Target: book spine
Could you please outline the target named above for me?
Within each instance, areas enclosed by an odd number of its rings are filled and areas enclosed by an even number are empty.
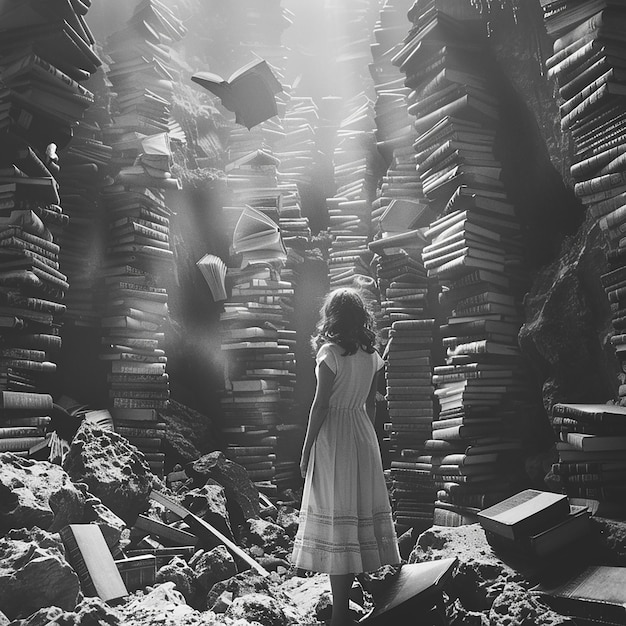
[[[52,410],[53,405],[52,396],[45,394],[8,391],[0,391],[0,408],[6,410],[35,410],[48,411]]]
[[[574,187],[575,193],[578,197],[589,195],[608,190],[612,188],[626,183],[626,172],[616,172],[614,173],[601,175],[582,182],[576,183]]]
[[[29,449],[35,445],[45,440],[44,436],[27,436],[25,437],[13,437],[0,439],[0,452],[17,451],[24,451]]]
[[[565,131],[569,129],[575,121],[583,116],[588,111],[599,104],[602,100],[606,98],[608,94],[608,88],[606,84],[603,84],[595,91],[579,104],[572,109],[569,113],[561,118],[561,129]]]

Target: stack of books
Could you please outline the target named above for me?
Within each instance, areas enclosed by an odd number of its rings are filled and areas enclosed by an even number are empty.
[[[0,394],[0,452],[11,452],[19,456],[29,456],[29,451],[45,442],[47,429],[51,421],[51,412],[53,408],[52,398],[49,394],[29,392],[2,390]]]
[[[435,492],[431,463],[425,452],[425,443],[431,436],[435,410],[431,377],[433,362],[432,354],[436,328],[435,320],[424,316],[393,322],[385,351],[386,361],[386,396],[389,420],[384,426],[389,438],[391,465],[391,495],[395,521],[398,529],[416,528],[422,531],[432,525],[434,508]]]
[[[69,217],[62,211],[59,190],[59,158],[56,150],[68,146],[74,128],[94,99],[92,92],[81,84],[95,72],[101,63],[93,48],[94,40],[84,18],[88,7],[75,2],[34,2],[4,3],[0,9],[0,115],[0,254],[1,258],[0,283],[1,317],[0,340],[0,388],[9,391],[35,392],[49,388],[48,376],[56,371],[56,357],[51,353],[61,346],[60,327],[66,308],[64,299],[69,286],[67,275],[60,268],[60,239]]]
[[[623,516],[626,511],[624,504],[626,469],[626,407],[608,404],[584,404],[556,403],[552,408],[551,422],[558,439],[557,444],[558,462],[552,465],[553,480],[560,485],[563,493],[571,497],[594,499],[600,501],[602,507]]]
[[[428,278],[439,284],[441,309],[447,321],[440,329],[447,364],[434,367],[435,394],[440,408],[431,437],[425,445],[438,491],[435,512],[454,523],[483,506],[495,494],[505,495],[512,488],[501,463],[506,451],[519,448],[519,434],[503,426],[515,421],[504,417],[526,409],[527,387],[516,337],[522,323],[520,293],[524,276],[519,224],[500,177],[501,165],[494,153],[499,116],[498,86],[493,83],[484,22],[470,8],[447,2],[416,2],[407,15],[414,25],[391,62],[406,75],[405,85],[411,89],[406,101],[418,135],[413,144],[423,198],[417,198],[419,204],[427,204],[431,221],[423,233],[427,240],[420,256]],[[472,446],[489,444],[491,456],[478,460],[465,452]]]
[[[278,469],[285,472],[285,465],[277,467],[280,425],[284,422],[284,409],[293,393],[295,378],[295,358],[293,350],[294,333],[286,328],[282,299],[293,295],[292,283],[281,279],[279,270],[284,260],[277,252],[274,262],[252,262],[241,268],[230,267],[226,275],[231,294],[220,317],[222,324],[222,349],[225,356],[225,390],[222,402],[224,417],[222,433],[226,445],[225,454],[244,466],[257,486],[267,495],[276,495],[278,488],[274,481]],[[247,220],[247,212],[254,210],[247,208],[242,214],[242,219]]]
[[[565,495],[531,489],[526,489],[479,512],[478,519],[490,544],[497,550],[527,559],[551,557],[558,552],[570,548],[576,541],[583,541],[590,530],[590,512],[586,507],[571,505]]]
[[[297,278],[298,255],[285,246],[280,226],[281,214],[300,215],[298,190],[294,183],[279,185],[277,181],[278,159],[268,150],[257,150],[227,165],[227,183],[232,191],[232,205],[225,208],[227,231],[230,237],[233,221],[231,255],[226,277],[228,296],[221,317],[223,333],[222,346],[226,361],[225,392],[222,403],[224,413],[223,436],[227,445],[226,454],[248,469],[253,480],[266,495],[275,495],[286,488],[295,486],[298,474],[298,464],[293,452],[300,446],[293,437],[302,437],[302,425],[296,422],[294,406],[295,362],[295,341],[293,299]],[[284,204],[283,187],[291,187],[287,209]],[[271,448],[266,459],[259,460],[259,448]]]
[[[62,2],[48,3],[40,1],[4,4],[0,10],[0,54],[3,88],[0,100],[2,107],[2,127],[23,137],[34,149],[43,153],[49,143],[54,143],[61,149],[68,144],[72,135],[71,129],[93,101],[93,94],[79,83],[97,70],[101,62],[94,50],[94,38],[85,20],[88,5],[76,2]]]
[[[626,301],[623,291],[626,261],[625,243],[622,230],[626,214],[626,177],[623,172],[626,160],[626,47],[623,34],[626,21],[626,10],[622,3],[612,1],[568,3],[565,8],[560,3],[549,0],[542,0],[547,31],[554,37],[553,54],[546,62],[548,76],[557,81],[562,129],[570,133],[574,141],[575,155],[571,171],[575,192],[588,212],[597,219],[609,246],[609,271],[601,277],[610,302],[615,333],[612,341],[621,364],[623,360]],[[620,397],[626,397],[626,387],[621,387]]]
[[[112,147],[111,172],[112,184],[104,188],[102,195],[108,229],[105,250],[105,262],[101,272],[102,349],[98,358],[111,365],[107,370],[111,410],[116,428],[143,452],[153,472],[162,475],[164,467],[162,444],[165,434],[165,424],[157,413],[168,406],[169,384],[166,368],[167,357],[162,347],[164,336],[163,328],[168,316],[166,285],[172,270],[173,255],[169,240],[170,211],[165,202],[164,190],[180,188],[179,181],[170,174],[172,159],[169,134],[169,105],[173,92],[173,80],[177,75],[176,64],[171,60],[170,45],[181,39],[185,32],[182,24],[159,0],[146,0],[139,5],[125,27],[111,35],[106,43],[111,61],[108,77],[118,97],[113,104],[113,123],[105,129],[105,139]]]

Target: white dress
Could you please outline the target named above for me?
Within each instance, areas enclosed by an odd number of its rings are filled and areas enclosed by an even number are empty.
[[[316,376],[323,361],[335,374],[329,405],[329,410],[311,450],[305,481],[298,531],[295,541],[292,560],[295,566],[303,569],[332,574],[359,573],[373,571],[386,564],[398,564],[400,559],[376,433],[364,407],[374,375],[384,364],[378,352],[371,354],[359,349],[355,355],[343,356],[345,350],[336,344],[324,344],[317,353]]]

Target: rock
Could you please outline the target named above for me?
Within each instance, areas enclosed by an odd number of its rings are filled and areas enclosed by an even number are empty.
[[[465,608],[458,599],[446,607],[446,616],[449,622],[449,626],[490,626],[489,621],[488,614],[478,611],[472,611]]]
[[[307,578],[295,576],[291,577],[279,585],[279,590],[291,599],[292,603],[296,606],[301,615],[305,618],[310,619],[315,617],[315,612],[321,598],[325,595],[331,593],[329,578],[326,574],[315,574]]]
[[[541,271],[525,300],[526,321],[519,333],[519,346],[543,380],[543,405],[548,410],[557,402],[601,402],[617,396],[617,366],[612,348],[607,342],[607,336],[610,332],[610,315],[609,304],[599,276],[606,271],[606,243],[600,230],[589,221],[563,247],[559,258]],[[548,439],[549,433],[544,433],[544,439]]]
[[[206,484],[199,488],[191,490],[184,494],[182,504],[192,513],[208,522],[228,538],[233,539],[233,535],[231,527],[229,515],[226,504],[225,490],[223,486],[210,478]]]
[[[291,540],[282,527],[268,520],[260,519],[251,519],[247,521],[242,534],[242,541],[245,545],[262,547],[265,553],[274,555],[282,558],[287,556],[287,550],[291,545]]]
[[[291,539],[295,538],[298,529],[299,521],[299,511],[294,507],[282,505],[278,509],[278,514],[276,519],[276,523],[283,528],[285,532]]]
[[[224,487],[229,506],[229,510],[233,503],[237,504],[241,514],[240,518],[244,519],[258,518],[260,510],[259,492],[250,479],[248,474],[244,468],[236,463],[227,459],[222,452],[216,451],[205,455],[190,464],[188,469],[189,473],[207,480],[211,477]]]
[[[214,584],[209,593],[206,602],[209,609],[211,610],[217,599],[225,590],[232,594],[233,599],[250,593],[259,593],[276,597],[281,597],[281,592],[276,584],[252,570],[246,570],[230,578]]]
[[[523,588],[515,583],[507,583],[502,592],[494,601],[489,613],[489,626],[575,626],[576,622],[569,618],[559,615],[540,602]]]
[[[247,623],[252,622],[257,622],[263,626],[287,626],[288,622],[287,618],[281,606],[275,599],[263,594],[251,593],[235,599],[226,612],[226,616],[235,619],[244,619]]]
[[[47,626],[51,624],[62,626],[74,626],[75,613],[64,611],[58,607],[54,606],[49,607],[42,608],[35,612],[27,618],[18,622],[12,622],[12,625],[27,626]]]
[[[257,559],[258,563],[265,569],[270,572],[275,571],[279,572],[279,568],[283,568],[283,571],[287,571],[291,565],[284,559],[270,556],[270,557],[263,556]]]
[[[0,626],[7,626],[10,622],[10,621],[6,615],[2,612],[0,610]]]
[[[37,527],[54,532],[70,523],[80,522],[83,516],[84,496],[75,486],[68,475],[60,466],[44,461],[36,461],[9,453],[1,453],[0,461],[0,534],[5,534],[10,528],[28,528]]]
[[[174,557],[171,561],[158,570],[155,577],[155,582],[159,584],[167,582],[173,582],[176,590],[183,594],[187,602],[191,600],[195,592],[194,579],[194,571],[182,557]]]
[[[595,535],[595,541],[589,547],[596,560],[598,559],[605,564],[619,566],[626,566],[626,522],[596,517],[591,517],[593,537]]]
[[[197,459],[207,450],[213,450],[217,448],[218,437],[211,420],[208,416],[192,409],[171,398],[167,408],[159,411],[159,417],[167,424],[165,445],[167,455],[181,463],[188,463]]]
[[[121,622],[121,616],[119,612],[97,597],[90,597],[82,600],[75,610],[75,617],[74,622],[75,626],[118,626]]]
[[[123,533],[127,527],[124,521],[103,504],[101,500],[92,494],[87,490],[87,486],[83,483],[78,483],[76,486],[82,491],[85,497],[84,517],[81,523],[95,523],[100,526],[106,541],[110,547],[116,546],[120,543]]]
[[[202,614],[186,604],[184,596],[176,590],[174,582],[167,582],[157,586],[145,595],[135,594],[128,603],[119,608],[124,626],[145,626],[149,624],[163,626],[208,626],[214,622],[202,619]]]
[[[194,581],[198,591],[198,603],[201,608],[207,607],[207,596],[211,591],[215,584],[231,578],[237,574],[237,567],[232,556],[224,546],[218,546],[203,554],[198,561],[194,563]]]
[[[79,598],[80,589],[78,577],[65,559],[65,551],[59,536],[37,528],[29,529],[10,530],[5,537],[0,540],[0,611],[4,612],[10,619],[27,616],[44,607],[57,606],[60,610],[73,611]]]
[[[89,491],[97,497],[129,526],[133,525],[138,515],[148,507],[148,497],[153,485],[154,478],[142,454],[123,437],[114,432],[103,430],[90,426],[88,422],[83,422],[72,442],[70,449],[64,462],[64,467],[74,482],[83,482],[87,484]]]
[[[482,528],[478,523],[454,528],[435,526],[421,534],[408,560],[411,563],[454,557],[460,560],[449,586],[450,596],[459,598],[464,608],[473,611],[489,611],[494,600],[502,591],[507,583],[512,582],[523,583],[523,576],[504,563],[495,555],[487,542]]]

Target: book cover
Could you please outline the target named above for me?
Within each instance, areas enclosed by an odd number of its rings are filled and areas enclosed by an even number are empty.
[[[565,519],[569,513],[569,504],[565,495],[531,489],[527,489],[482,511],[478,515],[479,521],[484,529],[510,539],[517,539],[545,529]]]

